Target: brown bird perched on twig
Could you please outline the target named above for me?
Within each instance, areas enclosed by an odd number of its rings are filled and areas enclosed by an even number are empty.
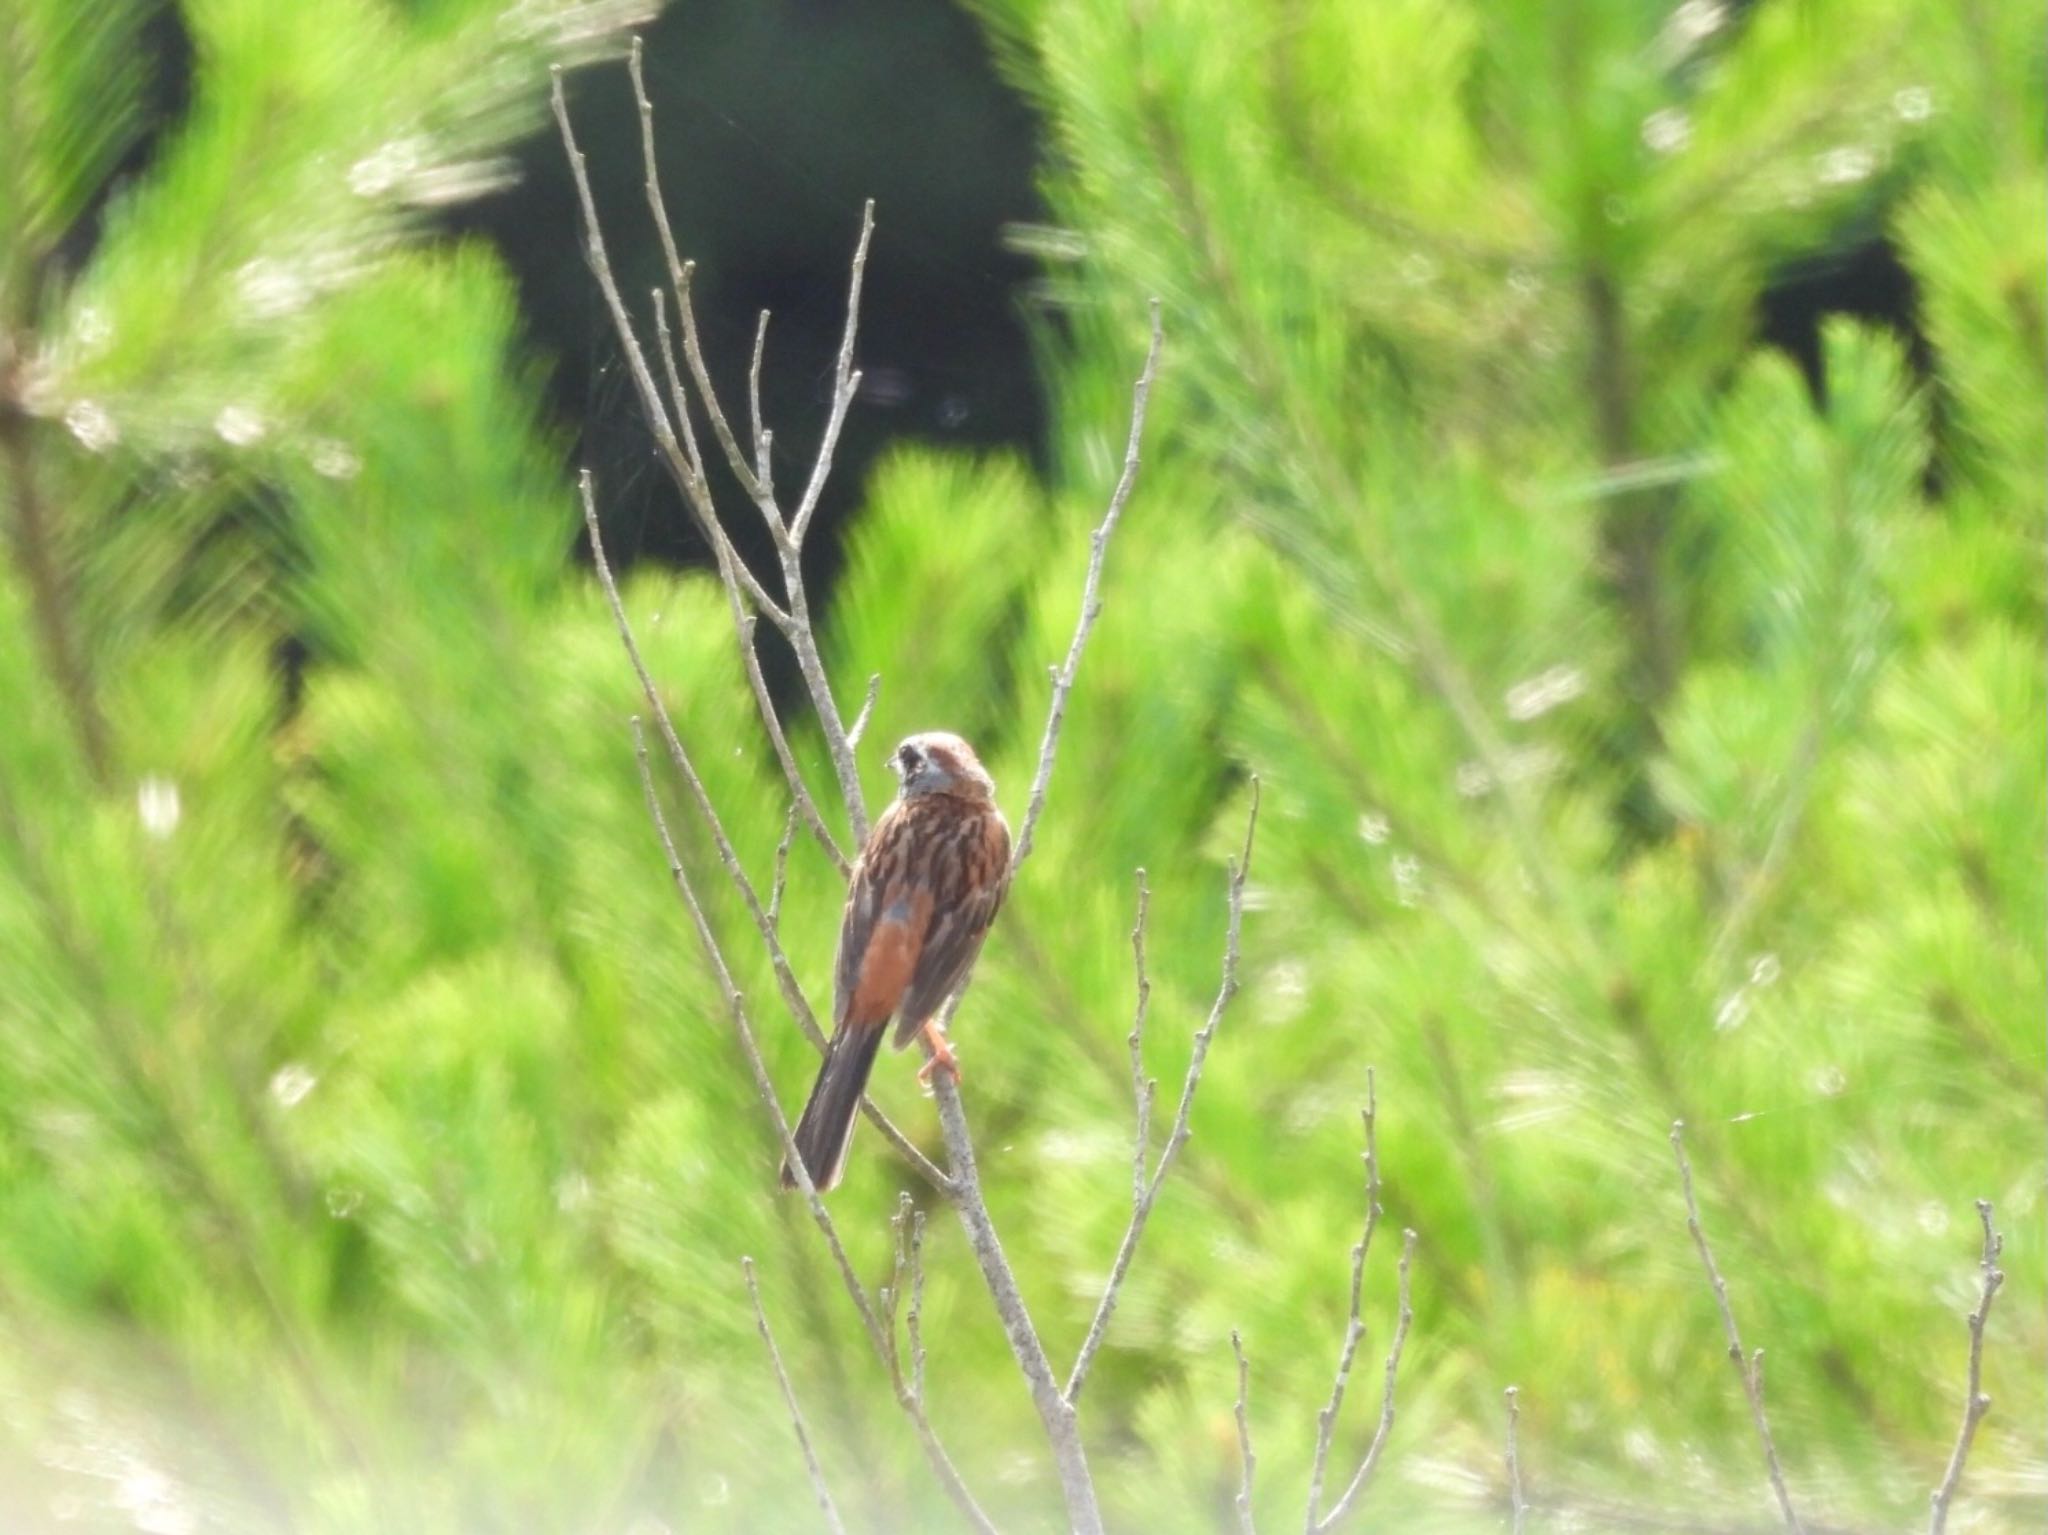
[[[900,1050],[921,1032],[932,1054],[918,1076],[924,1082],[935,1068],[959,1076],[956,1059],[936,1020],[939,1010],[963,985],[1004,896],[1009,876],[1010,833],[993,800],[994,784],[965,740],[947,732],[928,732],[905,738],[890,760],[902,783],[899,795],[878,820],[852,872],[835,962],[834,1032],[822,1067],[792,1137],[813,1184],[823,1192],[840,1180],[860,1101],[888,1021],[898,1018],[894,1046]],[[795,1187],[794,1173],[785,1161],[780,1174],[783,1187]]]

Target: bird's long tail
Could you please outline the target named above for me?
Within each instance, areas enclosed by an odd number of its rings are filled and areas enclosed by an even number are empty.
[[[793,1133],[794,1143],[814,1186],[822,1192],[833,1188],[840,1180],[864,1088],[872,1070],[885,1029],[883,1025],[860,1027],[850,1021],[832,1037],[823,1065]],[[796,1188],[794,1173],[786,1161],[781,1170],[781,1183],[784,1188]]]

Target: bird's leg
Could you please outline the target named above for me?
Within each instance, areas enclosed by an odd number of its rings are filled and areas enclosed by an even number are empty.
[[[938,1020],[934,1018],[926,1021],[920,1031],[929,1051],[928,1058],[917,1073],[918,1082],[929,1089],[934,1070],[945,1070],[957,1085],[961,1077],[956,1055],[946,1038]]]

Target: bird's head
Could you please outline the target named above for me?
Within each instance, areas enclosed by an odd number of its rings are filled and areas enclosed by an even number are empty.
[[[905,738],[890,758],[891,769],[900,778],[902,796],[906,799],[929,794],[947,794],[980,802],[992,801],[995,785],[966,740],[948,732],[922,732]]]

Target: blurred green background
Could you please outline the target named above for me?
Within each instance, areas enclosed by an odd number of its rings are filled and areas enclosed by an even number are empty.
[[[883,196],[864,357],[897,382],[859,404],[823,554],[827,658],[848,704],[885,676],[865,755],[943,723],[982,747],[1014,820],[1120,452],[1150,294],[1163,299],[1168,353],[1037,850],[996,931],[957,1026],[992,1207],[1056,1364],[1078,1344],[1128,1211],[1132,870],[1150,872],[1152,1066],[1169,1097],[1217,980],[1225,858],[1241,830],[1249,772],[1265,786],[1245,936],[1246,990],[1220,1029],[1196,1114],[1082,1408],[1112,1527],[1233,1528],[1236,1327],[1270,1526],[1298,1517],[1362,1207],[1356,1119],[1376,1067],[1386,1206],[1414,1228],[1416,1316],[1389,1460],[1364,1509],[1380,1529],[1499,1528],[1502,1387],[1520,1385],[1523,1466],[1540,1527],[1752,1529],[1774,1510],[1688,1238],[1666,1133],[1691,1124],[1699,1186],[1789,1477],[1816,1524],[1896,1529],[1923,1521],[1962,1402],[1981,1196],[2008,1234],[1980,1434],[1956,1518],[1993,1532],[2044,1523],[2044,42],[2038,7],[2002,0],[980,0],[847,74],[803,51],[862,8],[807,3],[664,15],[650,74],[719,128],[671,164],[671,204],[718,244],[706,280],[735,314],[776,293],[783,258],[791,325],[771,336],[786,483],[800,478],[863,191]],[[772,1190],[774,1147],[640,805],[624,718],[639,705],[600,594],[577,556],[575,461],[591,458],[627,549],[686,557],[586,279],[485,236],[519,167],[566,236],[546,64],[572,78],[631,292],[656,269],[630,157],[621,0],[0,0],[0,1528],[178,1531],[634,1531],[811,1528],[814,1511],[739,1277],[749,1253],[849,1523],[952,1528],[804,1215]],[[746,699],[722,599],[700,571],[643,561],[629,607],[750,870],[769,868],[787,794]],[[934,1419],[1006,1528],[1052,1529],[1060,1509],[1026,1396],[955,1225],[934,1210],[927,1307]],[[891,244],[886,188],[856,190],[790,231],[790,192],[718,180],[720,143],[759,140],[707,80],[881,150],[957,229]],[[681,815],[792,1107],[815,1059],[788,1020],[700,827]],[[888,1217],[916,1189],[877,1137],[833,1197],[865,1274],[888,1273]],[[800,840],[783,929],[814,998],[824,995],[840,892]],[[1337,1440],[1355,1456],[1376,1416],[1390,1240],[1366,1278],[1370,1331]],[[1869,268],[1891,275],[1883,324],[1803,308]],[[892,1056],[876,1092],[937,1153],[932,1109]],[[952,102],[960,70],[1004,79],[999,123]],[[711,327],[722,378],[738,377],[746,322]],[[795,738],[821,795],[830,773],[793,703]]]

